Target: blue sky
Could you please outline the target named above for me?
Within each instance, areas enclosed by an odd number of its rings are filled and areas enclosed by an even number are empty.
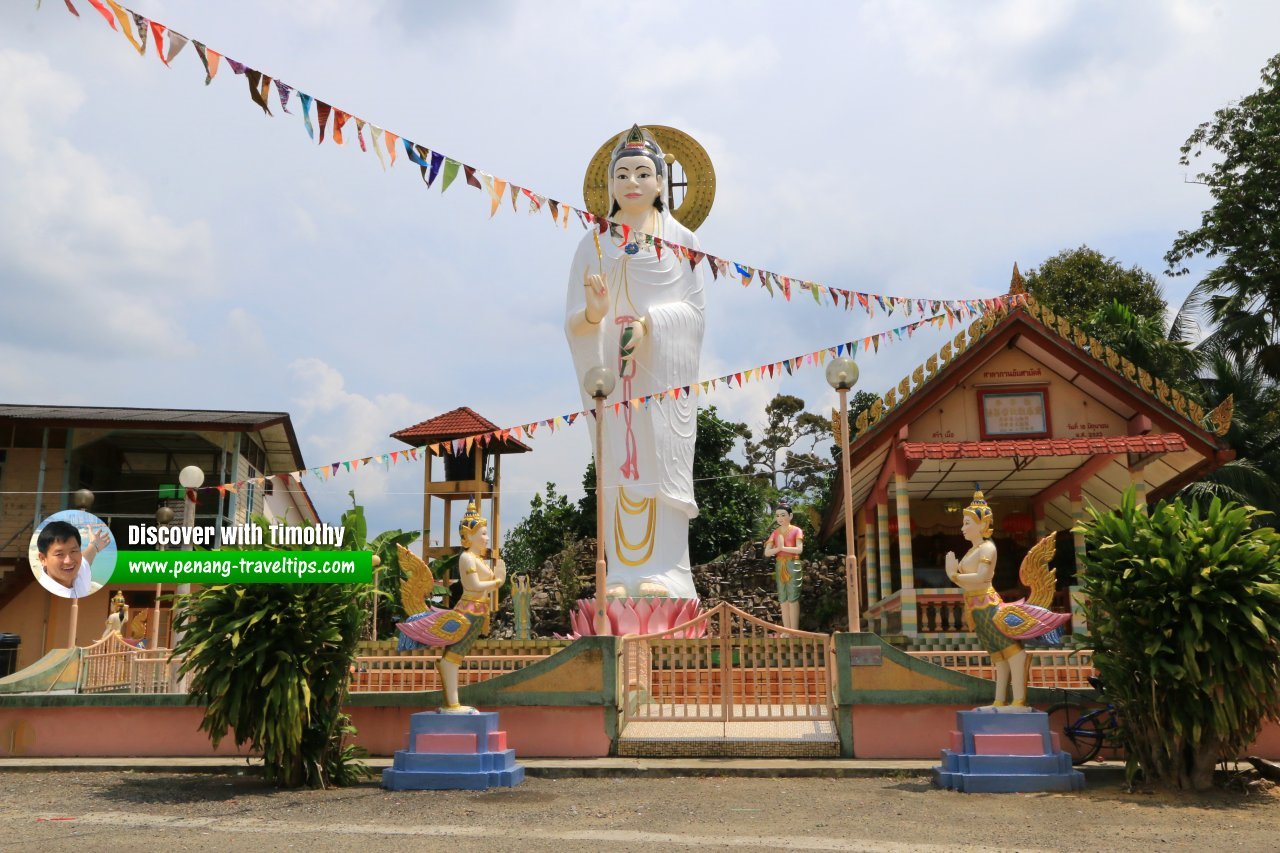
[[[719,194],[699,239],[710,253],[848,289],[941,299],[1001,294],[1015,260],[1025,269],[1064,248],[1084,244],[1157,273],[1176,231],[1195,226],[1210,199],[1177,162],[1179,144],[1216,109],[1255,89],[1280,27],[1280,7],[1270,3],[938,2],[644,4],[283,0],[278,2],[134,0],[131,8],[362,118],[538,192],[580,204],[584,166],[603,140],[636,122],[675,125],[699,139],[715,163]],[[57,0],[0,7],[0,273],[7,309],[0,317],[0,398],[6,402],[283,410],[291,413],[309,466],[398,448],[389,432],[463,404],[506,426],[577,410],[579,394],[561,329],[566,274],[580,231],[506,209],[490,220],[485,198],[458,182],[446,195],[427,190],[403,155],[388,173],[353,144],[314,146],[297,116],[266,117],[248,99],[246,83],[224,66],[210,87],[190,46],[166,69],[151,52],[142,58],[82,0],[78,20]],[[886,319],[779,300],[726,283],[711,283],[702,375],[712,377],[881,330]],[[576,497],[590,444],[582,426],[545,436],[503,468],[507,526],[548,479]],[[335,519],[352,488],[369,509],[372,529],[415,525],[420,517],[420,466],[307,483],[323,514]],[[756,425],[774,392],[796,393],[821,412],[835,402],[817,370],[708,397],[726,415]],[[942,342],[928,334],[861,359],[862,387],[883,392]],[[1165,280],[1175,304],[1195,279]],[[51,387],[49,375],[78,379]]]

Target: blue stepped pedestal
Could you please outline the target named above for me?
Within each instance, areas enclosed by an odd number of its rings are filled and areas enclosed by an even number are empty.
[[[957,731],[952,732],[952,748],[942,750],[942,764],[933,768],[934,782],[941,787],[966,792],[1035,792],[1083,790],[1084,774],[1073,769],[1070,755],[1058,749],[1057,735],[1050,732],[1047,715],[1043,712],[1001,713],[986,711],[959,711],[957,715]]]
[[[383,771],[382,787],[391,790],[446,790],[455,789],[482,790],[492,787],[513,787],[523,781],[526,770],[515,762],[515,751],[506,747],[506,732],[498,730],[497,713],[449,714],[422,712],[411,715],[407,749],[395,751],[393,766]]]

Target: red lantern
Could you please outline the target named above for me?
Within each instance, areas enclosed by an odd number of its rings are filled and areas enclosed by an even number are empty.
[[[1031,532],[1034,528],[1034,521],[1030,513],[1018,511],[1006,514],[1001,524],[1001,528],[1004,532],[1013,536],[1020,536]]]

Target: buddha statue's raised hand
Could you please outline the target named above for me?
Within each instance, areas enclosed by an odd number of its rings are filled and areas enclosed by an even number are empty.
[[[587,321],[592,324],[599,324],[608,312],[608,290],[604,275],[597,274],[586,274],[583,281],[586,299],[585,316]]]

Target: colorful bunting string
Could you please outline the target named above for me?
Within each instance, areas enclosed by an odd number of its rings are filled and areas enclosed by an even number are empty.
[[[508,194],[513,211],[524,196],[530,215],[547,208],[554,224],[566,229],[572,212],[584,229],[595,228],[602,234],[612,230],[628,235],[630,228],[498,177],[380,127],[212,49],[111,0],[88,0],[112,29],[121,32],[140,55],[146,54],[148,35],[160,60],[168,66],[189,40],[194,45],[205,71],[205,85],[211,84],[219,69],[220,59],[225,59],[236,75],[247,77],[250,99],[269,116],[273,115],[267,100],[272,82],[276,84],[282,111],[294,115],[286,108],[290,92],[297,91],[305,129],[312,140],[318,137],[310,109],[314,101],[319,145],[328,138],[340,146],[345,142],[344,125],[354,119],[359,149],[367,151],[362,130],[369,126],[374,151],[384,169],[388,168],[378,143],[381,136],[391,167],[395,167],[397,142],[402,142],[407,158],[419,167],[424,184],[430,189],[442,174],[441,193],[448,189],[461,169],[467,186],[484,191],[489,196],[491,217],[496,214]],[[738,280],[747,288],[755,281],[772,296],[780,295],[789,303],[794,293],[808,293],[816,304],[846,310],[861,309],[873,318],[877,309],[888,315],[900,313],[906,316],[988,310],[984,299],[943,300],[885,295],[840,288],[726,259],[648,234],[638,233],[630,236],[660,251],[671,251],[695,268],[704,260],[714,279]],[[63,0],[71,13],[80,18],[72,0]],[[169,40],[167,52],[163,44],[165,37]]]
[[[708,394],[720,388],[742,387],[753,381],[777,378],[785,372],[789,377],[802,368],[824,365],[827,358],[843,356],[856,357],[859,352],[879,351],[881,347],[910,337],[918,330],[927,326],[935,328],[952,327],[961,320],[1020,305],[1025,302],[1025,294],[1011,294],[984,301],[988,310],[975,310],[967,307],[942,313],[870,335],[762,365],[615,403],[608,407],[617,416],[625,406],[636,409],[671,399]],[[504,442],[510,439],[533,439],[538,429],[544,427],[551,432],[573,424],[583,417],[595,415],[591,410],[581,410],[549,418],[409,449],[385,452],[272,476],[283,482],[290,478],[299,483],[307,472],[326,482],[341,471],[352,472],[363,466],[380,463],[388,470],[399,462],[414,461],[443,454],[458,455],[468,453],[475,444],[486,446],[493,441]],[[271,477],[258,477],[252,479],[203,488],[234,492],[249,482],[260,484]]]

